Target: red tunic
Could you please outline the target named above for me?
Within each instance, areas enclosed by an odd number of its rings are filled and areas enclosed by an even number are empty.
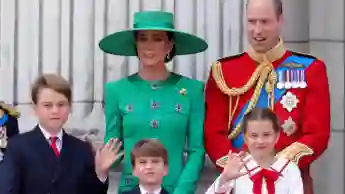
[[[301,169],[306,186],[306,193],[311,193],[312,186],[309,174],[309,165],[315,160],[324,152],[327,147],[330,135],[330,99],[328,79],[325,64],[316,58],[311,65],[305,70],[305,76],[307,84],[306,88],[300,88],[286,89],[286,92],[290,92],[294,94],[299,101],[296,107],[290,112],[285,109],[282,104],[277,101],[274,106],[274,110],[283,124],[290,116],[296,124],[296,129],[294,133],[288,136],[282,131],[276,147],[277,152],[279,152],[296,142],[300,143],[313,151],[312,155],[301,155],[295,152],[294,156],[300,160],[296,161]],[[206,151],[210,158],[215,163],[219,159],[228,153],[229,149],[237,151],[232,145],[228,137],[229,132],[228,128],[229,112],[229,96],[221,92],[212,76],[212,70],[206,85],[206,107],[205,130],[205,145]],[[221,64],[224,80],[229,88],[240,88],[244,86],[252,75],[258,64],[246,53],[238,55],[218,60]],[[233,117],[237,116],[245,104],[249,101],[253,94],[254,86],[247,92],[240,96],[239,105]],[[282,58],[272,63],[275,69],[290,55],[303,55],[289,51],[286,51]],[[231,103],[235,105],[235,97]],[[311,56],[305,56],[310,58]]]

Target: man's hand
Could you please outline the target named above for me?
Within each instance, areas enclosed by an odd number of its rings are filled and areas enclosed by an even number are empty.
[[[121,149],[122,143],[117,139],[110,139],[108,142],[96,151],[95,160],[95,169],[97,176],[103,180],[107,178],[109,169],[116,160],[123,156],[124,152],[119,153],[120,149]]]

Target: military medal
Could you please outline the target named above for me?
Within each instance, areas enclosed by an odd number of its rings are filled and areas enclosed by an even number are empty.
[[[293,86],[292,85],[290,81],[290,70],[286,70],[285,73],[286,73],[285,86],[284,84],[285,89],[289,89]]]
[[[291,70],[291,78],[292,82],[291,80],[292,88],[298,88],[299,86],[298,79],[298,75],[297,77],[298,73],[297,70]]]
[[[307,84],[305,80],[305,70],[303,69],[304,70],[300,70],[300,80],[299,87],[302,88],[306,88],[307,86]]]
[[[295,107],[296,109],[297,105],[299,102],[298,98],[293,93],[289,92],[287,92],[282,98],[280,102],[282,104],[283,108],[287,109],[289,111],[287,112],[291,112]]]
[[[278,74],[278,79],[277,88],[279,89],[283,89],[284,87],[284,72],[283,71],[279,71]]]
[[[287,120],[285,120],[281,127],[283,128],[283,132],[288,136],[292,135],[296,130],[297,126],[296,128],[296,124],[290,116]]]
[[[294,88],[306,88],[307,86],[307,84],[305,80],[305,72],[303,64],[299,64],[292,62],[293,63],[288,63],[280,65],[287,68],[287,70],[283,70],[283,73],[279,74],[279,80],[278,85],[277,83],[277,88],[281,89],[283,88],[287,89]],[[284,86],[282,88],[282,84],[279,83],[279,82],[283,82]]]

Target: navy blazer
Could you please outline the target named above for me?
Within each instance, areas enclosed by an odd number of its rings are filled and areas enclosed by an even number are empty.
[[[120,193],[122,194],[142,194],[140,190],[139,186],[136,187],[131,190]],[[169,194],[163,187],[160,193],[161,194]]]
[[[106,194],[108,189],[108,181],[102,183],[97,177],[94,167],[94,155],[90,146],[91,145],[63,132],[62,147],[60,157],[56,156],[38,126],[36,126],[32,131],[17,135],[9,140],[6,152],[4,156],[4,160],[0,163],[0,193],[3,194],[88,194]]]

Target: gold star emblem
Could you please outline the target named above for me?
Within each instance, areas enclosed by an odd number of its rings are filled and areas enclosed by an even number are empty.
[[[186,88],[182,88],[179,92],[179,93],[184,96],[188,93],[187,92]]]
[[[288,135],[289,136],[293,134],[296,130],[296,124],[291,117],[291,115],[287,120],[286,119],[282,125],[283,131],[286,135]]]
[[[296,109],[298,102],[299,104],[299,101],[296,96],[292,93],[291,92],[287,92],[282,98],[280,102],[282,104],[283,108],[287,109],[289,111],[287,112],[291,112],[295,107]]]

